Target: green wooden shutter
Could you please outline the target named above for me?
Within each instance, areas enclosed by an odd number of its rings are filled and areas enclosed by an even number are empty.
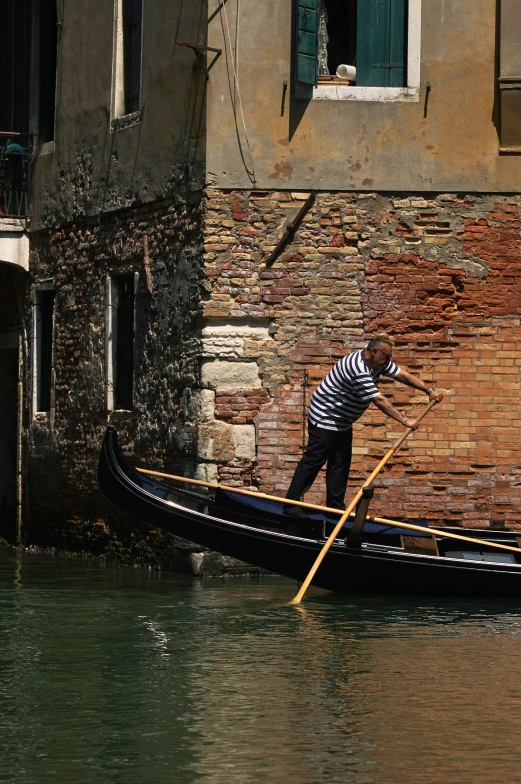
[[[316,86],[318,82],[318,35],[320,0],[296,0],[296,81],[309,85]]]
[[[406,54],[407,8],[408,4],[407,0],[360,0],[357,4],[357,85],[368,86],[400,87],[406,85]]]
[[[396,87],[402,87],[407,85],[407,72],[406,68],[407,58],[407,20],[408,0],[391,0],[390,29],[390,69],[389,86]]]

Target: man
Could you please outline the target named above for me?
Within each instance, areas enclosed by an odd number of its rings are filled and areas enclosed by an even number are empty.
[[[389,376],[406,385],[426,393],[430,400],[442,401],[443,394],[393,363],[392,358],[393,341],[385,335],[378,335],[370,340],[366,348],[349,354],[337,362],[313,394],[309,405],[308,442],[306,450],[297,467],[286,496],[289,499],[300,500],[312,485],[322,466],[327,462],[326,476],[327,506],[341,509],[345,508],[344,500],[352,456],[352,424],[359,419],[372,402],[384,413],[404,426],[415,430],[420,425],[416,419],[404,417],[379,391],[377,386],[381,375]],[[284,507],[286,513],[296,517],[306,517],[303,508],[288,505]]]

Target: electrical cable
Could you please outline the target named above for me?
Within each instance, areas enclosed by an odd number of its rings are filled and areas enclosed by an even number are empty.
[[[240,92],[238,77],[238,60],[239,38],[240,6],[240,0],[237,0],[236,44],[235,51],[233,53],[230,31],[226,9],[226,0],[220,5],[221,17],[224,10],[224,16],[230,52],[230,56],[237,95],[244,133],[249,153],[251,164],[251,173],[246,166],[248,175],[254,184],[256,183],[254,160],[250,143],[247,131]],[[236,118],[236,108],[235,101],[232,101],[233,109]]]

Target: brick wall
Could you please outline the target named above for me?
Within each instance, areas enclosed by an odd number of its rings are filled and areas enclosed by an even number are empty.
[[[300,227],[295,238],[269,270],[265,260],[308,194],[279,192],[237,192],[208,189],[205,214],[205,251],[206,295],[202,305],[203,318],[213,323],[268,324],[271,338],[256,354],[262,388],[269,399],[262,401],[258,390],[234,389],[233,395],[217,393],[214,417],[229,422],[242,411],[256,422],[257,458],[241,476],[240,463],[233,481],[258,484],[263,491],[284,494],[303,447],[306,405],[314,388],[340,356],[361,346],[375,332],[386,331],[396,339],[396,362],[425,380],[452,392],[436,407],[381,476],[373,507],[381,513],[463,525],[517,525],[521,498],[521,404],[518,398],[521,330],[519,197],[442,195],[437,196],[321,193]],[[350,488],[365,478],[402,430],[372,407],[355,427],[354,458]],[[384,382],[381,390],[410,415],[421,410],[426,398],[391,382]],[[321,478],[306,499],[323,503],[323,482]],[[304,390],[304,372],[310,381]]]
[[[380,477],[373,507],[379,513],[471,525],[516,526],[521,498],[521,406],[518,402],[521,324],[518,274],[521,263],[519,200],[513,197],[440,195],[430,198],[406,195],[321,193],[281,257],[268,269],[265,260],[308,194],[279,192],[226,192],[213,189],[206,192],[202,216],[197,194],[180,194],[177,198],[32,235],[32,283],[51,281],[56,289],[55,402],[53,413],[26,419],[27,469],[33,523],[25,528],[29,540],[110,553],[134,552],[151,558],[151,535],[108,511],[96,487],[95,470],[100,438],[108,421],[117,425],[128,456],[139,463],[284,495],[305,442],[306,409],[312,391],[336,361],[378,331],[394,335],[397,363],[452,393],[436,407]],[[109,274],[138,273],[135,411],[107,413],[105,405],[105,281]],[[355,427],[351,490],[365,478],[402,430],[372,407]],[[422,409],[426,398],[387,380],[381,388],[409,416]],[[149,237],[153,294],[145,292],[143,233]],[[324,502],[323,476],[308,495],[308,500]]]
[[[130,546],[134,531],[144,532],[117,516],[102,500],[96,481],[96,466],[102,436],[107,423],[116,425],[124,451],[138,464],[189,472],[194,463],[193,424],[184,417],[184,389],[199,386],[199,344],[195,327],[200,301],[200,197],[196,194],[180,193],[171,199],[134,209],[129,209],[32,235],[32,284],[48,281],[56,288],[54,361],[55,367],[54,403],[51,414],[33,414],[30,399],[27,403],[26,435],[28,488],[25,533],[27,541],[70,548],[105,549],[115,530],[117,540]],[[106,277],[123,273],[137,273],[139,282],[137,287],[134,410],[129,412],[107,412],[105,374]],[[143,234],[148,236],[153,292],[146,291]],[[30,302],[26,303],[29,342],[32,332]]]

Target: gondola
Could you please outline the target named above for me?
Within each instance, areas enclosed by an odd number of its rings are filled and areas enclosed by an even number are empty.
[[[196,492],[165,484],[131,466],[122,455],[114,428],[109,427],[104,436],[98,464],[98,483],[103,494],[117,509],[144,523],[268,571],[300,581],[304,580],[328,536],[340,518],[332,514],[312,513],[305,519],[296,519],[285,514],[282,502],[240,495],[220,488],[210,492]],[[361,537],[353,540],[352,519],[347,522],[340,538],[335,539],[313,580],[313,585],[332,591],[395,594],[431,594],[485,596],[521,596],[521,549],[515,532],[491,530],[446,528],[438,534],[416,533],[400,527],[400,523],[386,524],[377,522],[378,518],[366,517]],[[466,535],[472,542],[464,542],[449,538],[450,533]],[[519,553],[493,548],[494,543],[520,549]]]

